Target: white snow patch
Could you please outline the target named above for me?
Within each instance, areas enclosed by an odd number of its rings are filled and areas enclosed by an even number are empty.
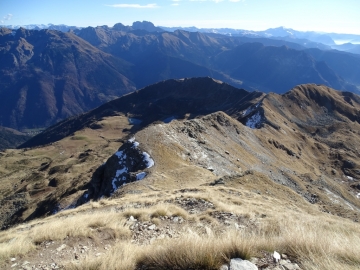
[[[154,161],[150,156],[148,153],[144,152],[143,151],[144,160],[146,164],[147,168],[149,168],[153,166],[154,166]]]
[[[354,181],[354,178],[350,176],[345,176],[349,179],[347,180]]]
[[[133,147],[136,148],[139,146],[139,142],[135,141],[135,137],[132,137],[132,138],[128,140],[128,142],[133,143]]]
[[[258,103],[249,107],[249,108],[242,112],[242,116],[245,117],[252,113],[253,112],[259,107],[261,102],[258,102]]]
[[[116,171],[116,177],[118,177],[124,173],[125,173],[129,170],[125,167],[123,169],[119,170]]]
[[[145,178],[147,174],[146,172],[139,172],[141,173],[137,173],[136,176],[136,180],[141,180]]]
[[[119,163],[123,168],[116,171],[116,174],[112,181],[113,193],[117,190],[120,185],[116,185],[116,182],[121,181],[126,181],[126,176],[121,176],[125,173],[128,173],[129,169],[125,166],[125,163],[127,156],[123,151],[118,151],[114,154],[119,158]],[[146,167],[149,168],[153,166],[154,166],[154,161],[147,152],[143,152],[143,159],[146,164]],[[136,180],[141,180],[145,178],[147,174],[146,172],[141,172],[136,174]],[[133,144],[132,148],[133,147],[136,148],[139,146],[139,142],[135,141],[135,137],[132,138],[127,141]],[[124,185],[126,184],[121,184]]]
[[[124,175],[123,177],[119,179],[119,176],[122,175],[122,174],[127,172],[127,168],[125,166],[123,169],[119,170],[116,171],[116,175],[113,179],[112,182],[113,192],[115,192],[117,190],[118,186],[116,184],[117,181],[125,181],[126,179],[126,178]]]
[[[142,120],[134,118],[128,118],[129,123],[135,125],[141,124],[142,122]]]
[[[251,128],[254,129],[255,129],[258,124],[260,124],[261,120],[261,117],[260,112],[257,112],[246,121],[246,126]]]
[[[360,198],[360,194],[359,192],[356,196],[359,200]]]
[[[136,148],[139,146],[139,142],[135,142],[137,141],[133,142],[133,147]]]

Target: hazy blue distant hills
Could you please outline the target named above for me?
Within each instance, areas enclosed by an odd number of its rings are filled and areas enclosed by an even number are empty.
[[[240,36],[256,38],[257,37],[262,37],[280,39],[300,44],[305,47],[310,48],[328,49],[332,48],[335,49],[342,50],[354,53],[358,53],[358,49],[349,50],[337,45],[339,43],[351,43],[355,46],[360,43],[360,35],[347,34],[331,33],[322,33],[311,31],[299,31],[289,28],[281,27],[275,28],[271,28],[264,31],[255,31],[239,29],[223,28],[207,28],[185,27],[165,27],[161,26],[164,30],[169,31],[184,30],[193,32],[214,33],[231,36]]]
[[[28,25],[0,25],[0,27],[4,27],[10,29],[16,30],[20,28],[22,28],[30,30],[41,30],[45,29],[52,30],[56,30],[64,32],[67,32],[71,30],[79,29],[82,27],[64,25],[64,24],[57,25],[51,24],[32,24]]]
[[[296,43],[308,48],[330,49],[330,48],[353,53],[360,54],[360,35],[332,33],[326,33],[311,31],[299,31],[289,28],[282,27],[272,28],[262,31],[257,31],[240,29],[224,28],[208,28],[186,27],[176,27],[156,26],[152,23],[147,21],[136,21],[130,26],[124,25],[121,23],[114,24],[113,29],[127,32],[137,30],[144,30],[148,32],[165,32],[163,31],[173,32],[177,30],[182,30],[190,32],[212,33],[230,36],[237,36],[253,38],[263,38],[280,39],[294,43]],[[39,30],[43,29],[56,30],[65,32],[72,31],[76,32],[82,29],[84,27],[70,26],[62,24],[58,25],[50,24],[31,24],[29,25],[0,25],[0,27],[4,27],[15,30],[21,27],[30,30]],[[112,28],[104,25],[102,28]],[[341,45],[347,43],[346,47]]]
[[[282,93],[290,89],[295,85],[306,82],[310,82],[318,84],[332,85],[335,89],[356,91],[356,87],[350,85],[343,79],[323,61],[318,61],[304,50],[297,50],[289,48],[285,46],[280,47],[266,46],[260,43],[246,43],[231,50],[225,51],[217,56],[214,62],[218,65],[218,69],[220,69],[234,78],[245,82],[250,85],[262,91]]]
[[[333,70],[345,80],[359,86],[360,84],[360,56],[355,55],[351,53],[343,52],[335,50],[326,50],[326,51],[315,49],[308,49],[304,50],[311,55],[318,61],[323,61]]]
[[[172,32],[120,31],[116,28],[102,27],[89,27],[77,31],[77,35],[100,49],[106,52],[126,60],[135,66],[135,84],[143,86],[154,82],[155,78],[163,79],[172,78],[182,75],[186,77],[193,71],[196,76],[211,76],[237,86],[281,93],[286,91],[295,85],[309,82],[327,85],[340,90],[357,91],[359,67],[358,63],[359,58],[355,55],[332,50],[329,46],[318,43],[320,48],[324,48],[328,50],[320,50],[316,48],[312,51],[297,43],[284,40],[261,37],[252,38],[244,36],[228,36],[214,33],[194,32],[179,30]],[[341,59],[345,59],[339,66],[335,63]],[[326,52],[322,55],[314,53],[317,51]],[[190,63],[195,64],[191,69]],[[259,44],[262,48],[257,50]],[[208,75],[209,71],[213,75]]]

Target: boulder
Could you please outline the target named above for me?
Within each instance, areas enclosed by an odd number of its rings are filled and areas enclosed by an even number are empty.
[[[230,267],[229,270],[258,270],[257,266],[249,261],[245,260],[243,260],[240,258],[234,258],[236,259],[231,259],[230,263]]]

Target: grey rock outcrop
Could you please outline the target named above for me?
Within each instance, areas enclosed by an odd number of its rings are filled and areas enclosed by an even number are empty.
[[[249,261],[245,260],[243,260],[240,258],[235,258],[230,260],[230,267],[228,267],[225,265],[221,266],[220,270],[228,270],[226,269],[233,270],[258,270],[258,267],[254,264]]]
[[[148,173],[146,170],[154,165],[154,162],[148,153],[142,151],[138,148],[139,144],[134,138],[124,143],[115,154],[111,156],[108,160],[95,171],[92,178],[88,189],[78,201],[76,205],[80,205],[92,199],[98,199],[104,196],[110,196],[121,186],[128,183],[144,179]]]

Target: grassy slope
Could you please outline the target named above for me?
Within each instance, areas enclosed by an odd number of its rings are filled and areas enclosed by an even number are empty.
[[[264,102],[268,120],[282,127],[277,130],[268,125],[259,130],[251,130],[223,113],[216,113],[194,120],[152,125],[137,133],[136,138],[142,148],[154,158],[155,164],[148,177],[141,181],[129,184],[118,190],[112,198],[89,203],[76,209],[63,211],[55,215],[21,224],[0,233],[0,266],[5,269],[11,266],[10,258],[14,257],[20,262],[27,260],[33,265],[43,262],[50,264],[55,261],[69,269],[136,269],[142,265],[147,269],[163,269],[176,268],[214,269],[231,258],[239,256],[245,258],[254,256],[262,258],[266,252],[278,251],[287,254],[304,269],[358,269],[360,265],[358,256],[360,228],[354,220],[358,218],[359,200],[349,191],[346,180],[336,162],[331,159],[337,150],[329,147],[341,137],[343,142],[335,147],[347,150],[339,152],[343,159],[355,160],[357,140],[359,125],[356,121],[336,123],[338,130],[325,137],[325,133],[333,128],[324,126],[314,136],[311,129],[305,136],[304,130],[312,127],[303,125],[303,130],[287,119],[294,110],[300,110],[301,120],[305,121],[307,116],[297,104],[286,110],[288,104],[279,96],[270,94]],[[42,198],[53,198],[64,208],[82,194],[94,170],[117,150],[131,127],[126,117],[121,115],[102,119],[96,129],[84,129],[60,141],[44,147],[19,150],[7,150],[0,163],[2,199],[14,191],[28,193],[29,206],[23,213],[23,219],[28,218],[38,205]],[[315,104],[309,104],[306,113],[319,115],[323,109]],[[288,154],[286,150],[274,146],[274,140],[297,153],[300,158]],[[305,199],[307,194],[316,194],[317,203],[312,204]],[[158,230],[135,229],[139,226],[154,224]],[[58,180],[58,187],[47,186],[54,177]],[[182,217],[183,223],[176,222],[170,217]],[[66,244],[65,252],[56,251],[62,244]],[[128,219],[132,216],[138,220],[134,223]],[[92,154],[83,156],[89,148]],[[85,245],[90,249],[82,254]],[[276,99],[284,109],[276,105]],[[280,109],[284,114],[279,114],[276,109]],[[332,168],[337,170],[334,176]]]

